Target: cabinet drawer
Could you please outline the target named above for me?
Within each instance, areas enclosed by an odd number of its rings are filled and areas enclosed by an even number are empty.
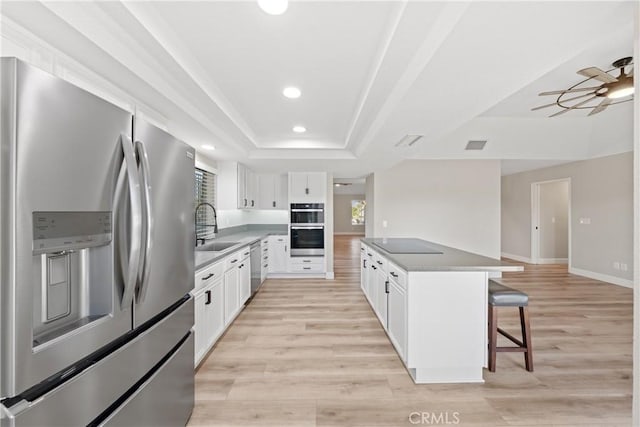
[[[206,267],[196,272],[195,277],[195,282],[194,286],[195,290],[200,289],[210,284],[217,279],[222,277],[224,271],[223,270],[224,263],[225,262],[221,261]]]
[[[407,273],[392,262],[388,262],[388,273],[392,280],[396,283],[402,288],[406,290],[407,286]]]
[[[245,251],[237,251],[232,254],[225,259],[225,263],[224,270],[225,272],[238,265],[243,257],[242,255]]]
[[[374,253],[373,258],[374,265],[375,265],[383,271],[388,272],[388,260],[377,253]]]
[[[285,235],[272,235],[274,236],[269,236],[269,240],[272,242],[287,242],[287,236]]]
[[[268,238],[266,238],[262,240],[261,243],[261,244],[263,248],[267,245],[268,245]]]
[[[290,264],[290,273],[324,273],[324,264]]]
[[[324,257],[291,257],[290,260],[290,264],[295,265],[324,265]]]

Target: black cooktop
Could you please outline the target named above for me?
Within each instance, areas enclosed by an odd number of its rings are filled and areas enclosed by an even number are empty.
[[[443,254],[443,252],[429,244],[428,242],[421,239],[413,238],[389,238],[385,239],[379,238],[381,239],[372,239],[372,243],[390,253],[395,254]]]

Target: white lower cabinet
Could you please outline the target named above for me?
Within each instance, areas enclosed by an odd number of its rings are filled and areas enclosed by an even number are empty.
[[[323,273],[325,270],[325,258],[316,256],[314,257],[291,257],[289,260],[289,272],[294,273]]]
[[[195,365],[199,363],[215,341],[222,334],[225,325],[224,320],[223,287],[223,282],[222,278],[218,278],[217,280],[198,291],[195,296]]]
[[[387,288],[388,284],[387,277],[387,273],[382,270],[381,268],[374,266],[375,276],[374,284],[375,288],[375,311],[381,323],[386,330],[387,328],[387,307],[388,309]]]
[[[288,242],[287,235],[275,235],[273,236],[269,236],[268,248],[269,260],[269,273],[287,273],[289,261]]]
[[[391,278],[388,287],[389,291],[388,298],[388,309],[387,329],[390,339],[403,361],[406,355],[407,329],[407,308],[406,291]]]
[[[238,307],[244,305],[250,296],[251,292],[251,275],[250,258],[248,257],[240,261],[240,265],[238,267],[239,293]]]
[[[240,299],[239,292],[239,270],[237,266],[233,266],[224,273],[224,312],[225,324],[228,324],[232,321],[240,307],[239,300]]]
[[[251,280],[250,249],[246,247],[233,253],[215,264],[202,268],[196,272],[196,288],[193,293],[195,300],[195,365],[197,366],[219,337],[239,313],[251,294]]]
[[[488,273],[484,271],[403,271],[395,263],[363,243],[365,268],[361,268],[364,282],[362,286],[371,306],[415,383],[464,383],[481,382],[487,349],[486,319]]]

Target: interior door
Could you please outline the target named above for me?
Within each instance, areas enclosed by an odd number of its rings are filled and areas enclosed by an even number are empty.
[[[143,204],[145,211],[143,226],[146,244],[142,252],[142,267],[136,297],[134,321],[137,327],[176,302],[194,288],[194,250],[195,242],[194,197],[195,179],[194,149],[158,128],[136,117],[134,128],[134,134],[140,166],[142,186],[147,189]],[[142,161],[146,155],[146,162]]]

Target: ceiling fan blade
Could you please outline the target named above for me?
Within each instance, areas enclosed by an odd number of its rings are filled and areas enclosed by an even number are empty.
[[[601,112],[605,110],[613,100],[605,97],[602,102],[591,111],[588,115],[590,116]]]
[[[571,101],[589,96],[593,96],[593,93],[589,93],[581,95],[575,97],[569,98],[562,101],[564,103]],[[550,106],[559,105],[555,102],[553,103],[537,107],[531,109],[531,111],[535,111],[541,109],[546,108]]]
[[[596,79],[605,83],[612,83],[618,81],[618,80],[597,67],[590,67],[578,71],[577,73],[583,76]]]
[[[571,107],[562,110],[548,117],[555,117],[565,113],[581,106],[598,97],[595,95],[586,100],[576,104]]]
[[[572,89],[562,90],[552,91],[539,93],[539,96],[554,95],[565,93],[579,92],[582,91],[589,91],[594,90],[600,88],[600,86],[596,86],[594,87],[576,88]]]

